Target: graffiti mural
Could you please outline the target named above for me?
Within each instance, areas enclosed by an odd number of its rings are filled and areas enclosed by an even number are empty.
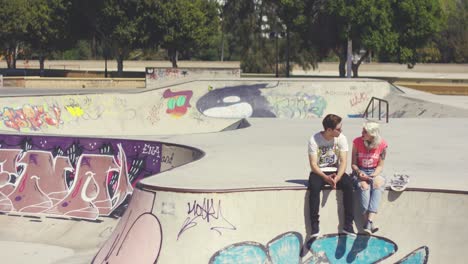
[[[277,92],[267,92],[266,89],[270,89],[275,87],[267,87],[268,84],[257,84],[253,85],[248,85],[227,87],[211,90],[197,101],[197,109],[206,116],[215,117],[241,118],[256,117],[302,118],[313,118],[322,117],[327,106],[325,98],[319,95],[297,92],[294,94],[281,94]]]
[[[428,247],[424,246],[415,250],[406,256],[401,260],[396,263],[397,264],[403,264],[420,263],[424,263],[424,264],[428,262],[429,252],[429,251]]]
[[[115,230],[111,236],[93,259],[92,263],[115,263],[119,264],[134,263],[156,263],[159,256],[162,244],[162,229],[158,218],[152,213],[156,197],[156,193],[148,192],[136,189],[129,206],[133,209],[127,211],[119,222]]]
[[[39,213],[87,219],[96,219],[100,216],[120,215],[126,207],[128,199],[136,182],[142,178],[159,173],[161,164],[162,148],[161,143],[129,140],[125,140],[31,136],[1,135],[0,140],[0,212],[7,213]]]
[[[174,80],[185,77],[189,75],[189,71],[188,70],[184,70],[173,68],[160,69],[154,68],[148,68],[147,71],[147,77],[148,79],[157,80]]]
[[[377,263],[395,254],[398,249],[397,245],[389,239],[376,236],[361,235],[353,236],[342,234],[329,234],[308,242],[305,249],[310,250],[311,256],[303,259],[304,254],[303,249],[302,236],[296,232],[288,232],[278,236],[272,240],[265,246],[259,243],[250,241],[233,244],[216,252],[210,259],[209,264],[234,263],[271,263],[275,264],[290,263],[298,264],[327,263]],[[428,247],[421,247],[408,255],[397,263],[411,263],[426,264],[428,260]]]
[[[164,91],[163,96],[164,99],[168,99],[166,113],[169,114],[174,117],[180,117],[186,114],[188,107],[191,107],[190,102],[192,95],[193,97],[193,92],[191,91],[183,91],[173,92],[169,89],[168,89]]]
[[[276,116],[282,118],[300,118],[304,119],[322,117],[327,106],[327,103],[323,96],[318,95],[310,94],[299,92],[293,95],[268,95],[267,98]]]
[[[253,85],[249,85],[226,87],[212,90],[200,97],[197,103],[197,109],[206,116],[215,117],[242,118],[251,117],[276,117],[271,108],[267,98],[262,95],[261,89],[267,88],[267,84],[257,84]]]
[[[0,117],[3,121],[3,124],[7,127],[20,131],[23,129],[29,129],[32,131],[36,131],[44,128],[49,126],[53,127],[57,127],[64,122],[61,121],[61,111],[59,107],[55,105],[35,105],[25,104],[22,108],[4,107],[0,113]]]

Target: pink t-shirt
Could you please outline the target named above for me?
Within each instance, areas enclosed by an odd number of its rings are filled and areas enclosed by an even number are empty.
[[[365,146],[362,137],[358,137],[353,140],[354,147],[357,149],[357,162],[358,167],[363,168],[373,168],[377,167],[380,159],[380,156],[382,153],[387,147],[388,146],[385,140],[382,139],[380,143],[376,148],[368,150]]]

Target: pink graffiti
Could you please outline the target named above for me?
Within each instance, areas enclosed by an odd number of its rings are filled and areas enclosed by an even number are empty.
[[[84,154],[80,156],[75,169],[71,164],[68,157],[58,156],[54,158],[50,152],[33,150],[28,151],[0,149],[0,162],[3,161],[0,174],[0,212],[43,213],[89,219],[95,219],[100,215],[109,215],[116,208],[123,203],[126,197],[132,193],[132,187],[128,179],[126,156],[121,146],[119,144],[119,162],[111,155],[100,155]],[[13,184],[12,177],[16,178]],[[71,183],[67,183],[67,177]]]
[[[357,93],[353,95],[354,96],[350,99],[350,103],[351,107],[353,107],[358,104],[359,104],[368,100],[368,97],[366,93],[364,92],[360,92],[362,93]]]
[[[52,111],[46,111],[43,106],[32,106],[28,104],[18,109],[14,109],[9,107],[5,107],[1,113],[0,111],[0,117],[2,117],[4,122],[5,126],[12,128],[18,131],[25,128],[28,128],[32,130],[38,130],[46,126],[51,126],[58,127],[62,121],[61,120],[61,113],[60,108],[54,105],[49,107]]]
[[[127,210],[115,229],[111,236],[96,255],[92,262],[93,264],[108,263],[118,264],[131,263],[156,263],[160,253],[162,242],[162,229],[158,218],[152,213],[153,209],[153,204],[155,200],[155,194],[136,189],[129,206],[133,210]],[[144,250],[142,250],[141,245],[144,245]]]

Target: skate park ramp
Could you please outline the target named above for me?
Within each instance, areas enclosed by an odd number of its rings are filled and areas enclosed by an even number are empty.
[[[240,79],[229,76],[182,79],[175,77],[162,83],[152,84],[144,91],[132,92],[2,97],[1,149],[2,154],[0,236],[1,245],[8,253],[4,259],[8,263],[193,263],[370,263],[382,260],[386,263],[464,262],[462,251],[468,241],[463,219],[467,216],[466,156],[461,155],[468,141],[467,109],[428,100],[422,95],[413,96],[385,82],[371,79],[348,80],[330,79]],[[306,145],[310,136],[321,129],[321,118],[328,113],[336,113],[344,117],[344,132],[349,142],[360,133],[364,119],[360,117],[373,96],[389,102],[390,123],[381,122],[383,134],[390,146],[385,167],[385,175],[408,174],[411,180],[408,189],[401,193],[386,191],[377,220],[381,230],[373,236],[348,236],[341,234],[341,191],[325,190],[322,198],[320,239],[309,244],[307,176],[308,172]],[[362,232],[362,221],[356,216],[356,229]]]

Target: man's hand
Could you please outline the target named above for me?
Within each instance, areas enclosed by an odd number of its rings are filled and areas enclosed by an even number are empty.
[[[329,184],[333,189],[336,189],[336,175],[337,177],[336,173],[332,173],[334,174],[327,175],[324,180],[325,180],[325,182]]]

